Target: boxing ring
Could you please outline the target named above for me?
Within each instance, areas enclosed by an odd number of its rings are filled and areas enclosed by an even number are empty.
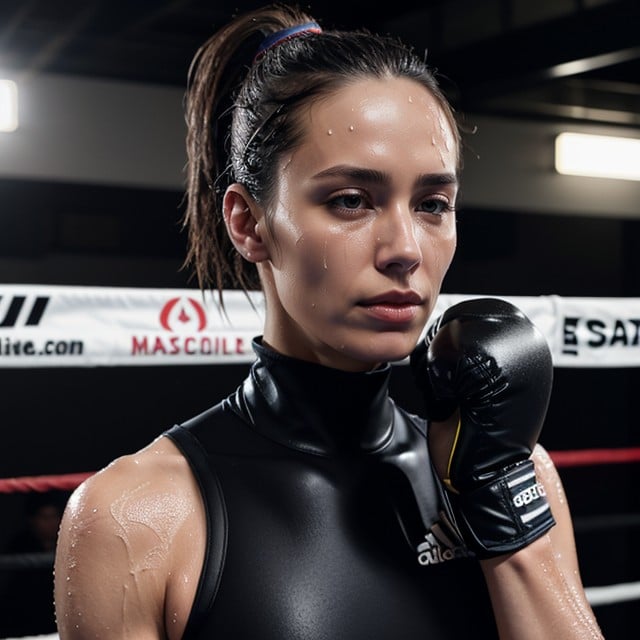
[[[23,371],[34,369],[51,373],[68,368],[88,370],[103,367],[141,367],[140,371],[169,365],[222,367],[252,362],[251,339],[260,332],[264,303],[259,293],[247,298],[242,292],[226,291],[224,313],[213,298],[206,297],[196,290],[20,285],[0,285],[0,370]],[[640,368],[640,298],[571,298],[556,296],[498,296],[519,306],[544,333],[551,349],[556,370],[628,370]],[[579,487],[585,474],[598,474],[599,483],[622,474],[631,479],[640,467],[640,430],[630,430],[630,437],[622,447],[618,441],[608,445],[605,431],[598,446],[591,446],[593,438],[585,443],[576,440],[572,446],[548,450],[564,482]],[[22,474],[6,475],[0,471],[0,495],[42,493],[53,490],[70,492],[98,469],[83,466],[80,458],[76,468],[63,473]],[[597,615],[609,606],[626,603],[640,614],[640,561],[629,567],[629,581],[606,584],[585,582],[587,597]],[[622,514],[581,513],[573,519],[577,539],[612,530],[635,531],[640,525],[640,512],[634,501]],[[53,552],[0,554],[0,572],[53,568]],[[486,294],[470,295],[442,294],[433,313],[434,317],[451,305],[467,298],[494,297]],[[580,562],[601,551],[579,547]],[[55,640],[56,635],[22,636],[21,640],[32,638]],[[396,364],[401,369],[406,362]]]

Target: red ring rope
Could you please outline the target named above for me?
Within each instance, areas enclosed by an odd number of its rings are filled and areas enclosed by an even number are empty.
[[[84,473],[76,473],[60,475],[38,476],[30,476],[15,478],[10,478],[0,479],[0,493],[29,492],[45,492],[51,490],[73,490],[86,479],[91,476],[94,472],[88,472]]]
[[[559,451],[550,451],[549,455],[557,467],[569,467],[623,463],[640,462],[640,447],[632,447],[630,448],[608,449],[601,448],[597,449],[571,450]],[[73,490],[86,479],[96,472],[84,472],[60,475],[32,476],[0,479],[0,493],[31,492],[43,492],[51,490]]]
[[[607,449],[592,449],[560,451],[549,452],[550,456],[557,467],[569,467],[593,465],[636,462],[640,461],[640,447],[633,448]]]

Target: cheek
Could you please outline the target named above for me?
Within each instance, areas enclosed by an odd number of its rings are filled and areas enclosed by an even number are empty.
[[[442,279],[449,268],[455,254],[457,243],[457,239],[455,223],[439,230],[438,233],[428,233],[422,245],[426,249],[423,249],[424,260],[428,267],[432,272],[433,276],[438,276]]]
[[[322,237],[310,238],[308,234],[302,233],[296,236],[287,237],[286,242],[280,242],[278,258],[271,260],[272,270],[279,296],[283,300],[297,303],[304,299],[309,299],[313,302],[314,294],[323,289],[326,276],[326,268],[327,260],[326,251],[329,243]]]
[[[362,261],[362,252],[367,248],[367,243],[357,234],[346,233],[343,228],[336,230],[329,227],[321,230],[311,231],[304,233],[295,247],[295,261],[304,277],[306,285],[316,287],[327,287],[337,280],[341,280],[354,274],[357,267]]]
[[[454,231],[448,236],[447,240],[443,249],[443,259],[445,271],[449,268],[454,257],[457,247],[457,235],[454,227]]]

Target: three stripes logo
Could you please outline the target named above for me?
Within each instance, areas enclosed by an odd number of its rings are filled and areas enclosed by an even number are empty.
[[[38,326],[44,314],[50,299],[48,296],[38,296],[32,301],[27,302],[27,297],[20,295],[14,295],[11,299],[9,304],[3,316],[0,315],[0,329],[13,328],[17,326]],[[4,298],[0,295],[0,309]]]

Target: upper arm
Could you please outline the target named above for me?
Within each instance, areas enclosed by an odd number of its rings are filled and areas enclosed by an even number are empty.
[[[536,445],[532,457],[535,467],[538,480],[543,484],[551,510],[556,521],[556,525],[549,531],[549,535],[556,559],[568,580],[576,582],[576,586],[581,588],[581,582],[572,521],[569,505],[564,490],[561,479],[555,466],[548,453],[541,445]]]
[[[62,640],[71,640],[90,637],[153,640],[163,637],[163,602],[165,583],[162,573],[162,553],[157,551],[157,538],[152,529],[144,524],[144,493],[150,501],[154,494],[147,484],[133,484],[132,461],[122,459],[91,478],[76,490],[69,501],[61,524],[56,554],[55,577],[55,599],[58,628]]]

